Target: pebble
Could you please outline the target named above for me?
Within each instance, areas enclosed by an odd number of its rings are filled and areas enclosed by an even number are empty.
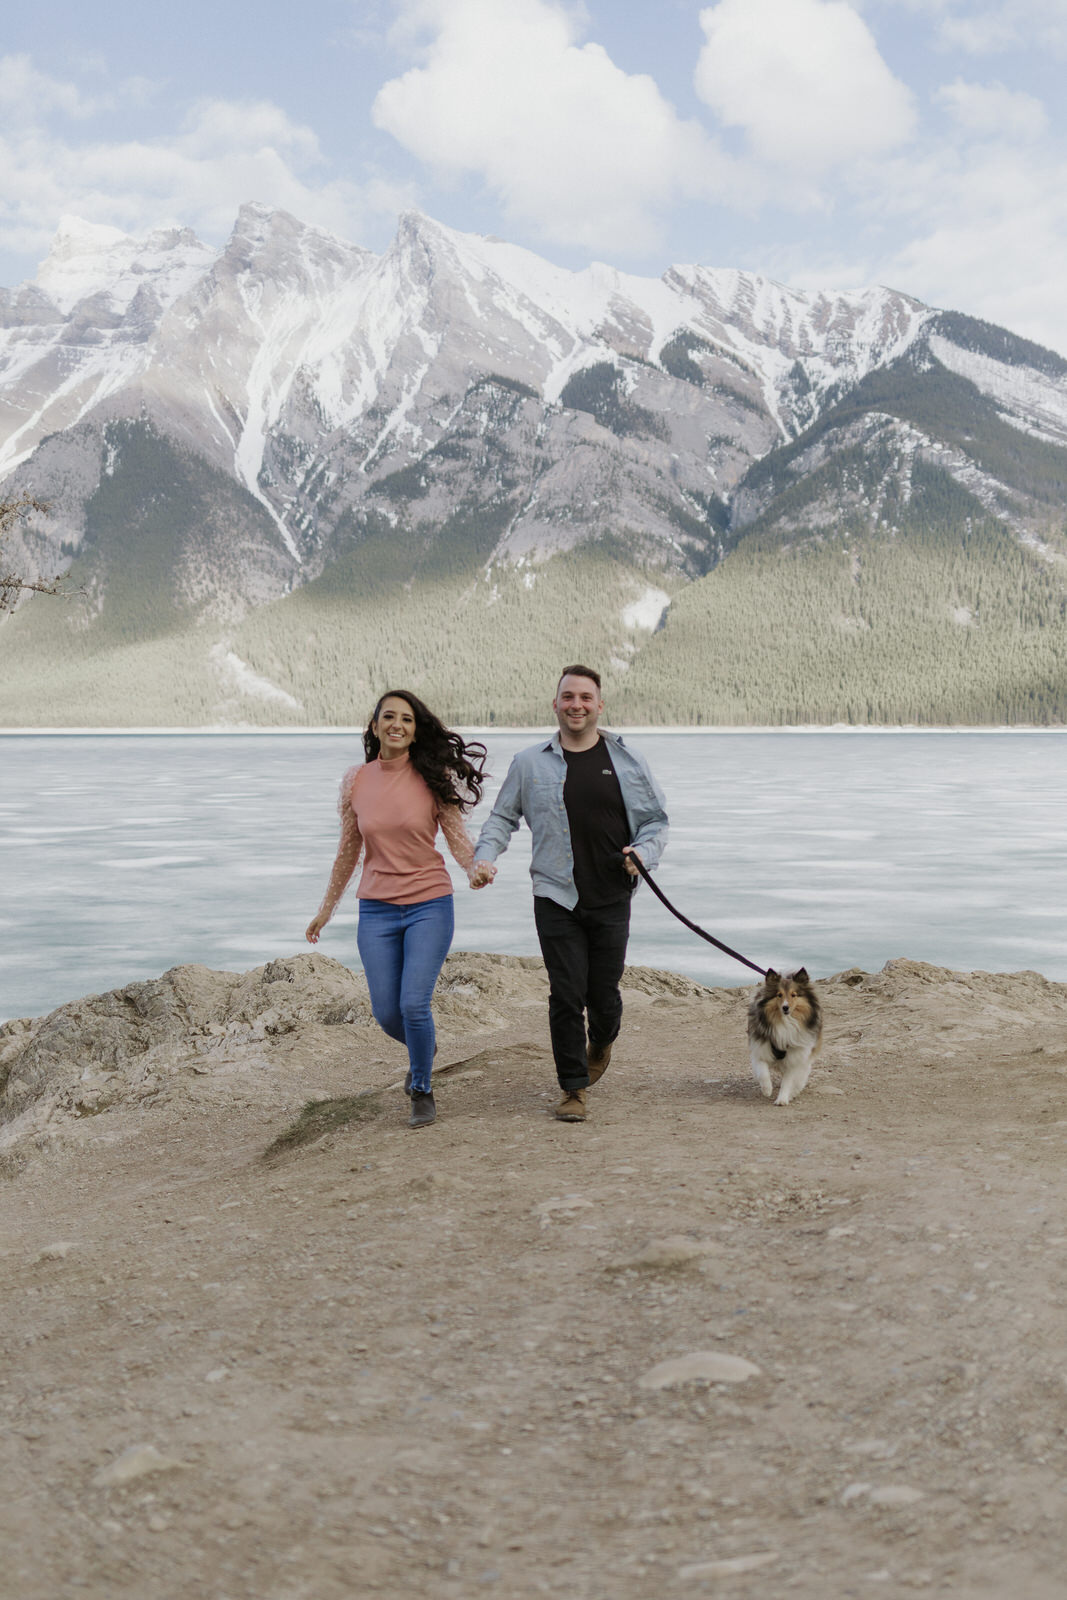
[[[841,1498],[842,1505],[864,1497],[873,1505],[889,1508],[895,1508],[911,1505],[924,1497],[924,1491],[904,1484],[875,1486],[868,1482],[856,1482],[849,1485],[843,1492]]]
[[[658,1390],[689,1381],[702,1380],[713,1382],[738,1383],[760,1374],[760,1368],[743,1358],[715,1351],[698,1351],[657,1364],[639,1379],[639,1388]]]
[[[409,1187],[409,1193],[412,1198],[439,1198],[451,1195],[462,1196],[471,1192],[472,1185],[456,1175],[448,1172],[432,1170],[413,1180]]]
[[[539,1217],[542,1227],[550,1226],[552,1213],[571,1214],[581,1209],[592,1209],[593,1202],[573,1194],[572,1195],[551,1197],[533,1206],[532,1215]]]
[[[43,1248],[37,1258],[39,1262],[65,1260],[71,1251],[78,1248],[77,1243],[73,1241],[58,1241]]]
[[[905,1485],[887,1485],[872,1490],[869,1497],[872,1504],[887,1507],[899,1507],[913,1504],[924,1497],[924,1491]]]
[[[778,1553],[767,1551],[730,1558],[726,1558],[687,1565],[679,1569],[678,1577],[683,1580],[725,1576],[741,1574],[771,1565],[779,1560]]]
[[[836,1085],[825,1083],[820,1084],[816,1083],[812,1088],[811,1092],[816,1095],[831,1096],[843,1096],[846,1092]]]
[[[716,1251],[719,1247],[713,1242],[696,1240],[683,1235],[673,1235],[665,1238],[651,1241],[635,1254],[618,1262],[608,1264],[605,1269],[610,1272],[629,1270],[642,1270],[651,1271],[669,1269],[687,1264]]]
[[[205,1375],[205,1382],[212,1383],[217,1383],[225,1379],[228,1375],[228,1370],[224,1367],[219,1367],[211,1371]]]
[[[163,1455],[153,1444],[131,1445],[115,1459],[96,1473],[92,1480],[92,1486],[103,1488],[119,1486],[146,1475],[181,1467],[186,1464],[176,1459]]]

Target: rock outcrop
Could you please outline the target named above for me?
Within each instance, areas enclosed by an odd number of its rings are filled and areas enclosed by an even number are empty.
[[[242,1101],[251,1077],[258,1103],[288,1105],[318,1060],[359,1059],[364,1076],[359,1088],[382,1087],[402,1070],[403,1050],[385,1038],[373,1020],[365,978],[316,951],[277,959],[241,975],[191,964],[174,967],[158,978],[69,1002],[44,1017],[0,1024],[0,1148],[84,1118],[123,1108],[146,1108],[189,1095],[221,1106]],[[943,1070],[957,1069],[973,1044],[988,1050],[1000,1034],[1043,1040],[1067,1015],[1067,987],[1028,970],[1011,974],[964,973],[901,958],[873,974],[854,968],[819,982],[830,1014],[863,1013],[864,1027],[841,1035],[834,1052],[841,1059],[890,1044],[897,1036],[922,1034],[926,1052]],[[444,1064],[456,1044],[481,1050],[480,1038],[543,1027],[547,1012],[547,978],[539,958],[456,951],[447,958],[433,999]],[[749,989],[710,989],[673,972],[633,966],[622,979],[629,1027],[655,1029],[702,1012],[721,1038],[737,1034],[740,1083],[748,1083],[742,1016]],[[822,1071],[816,1093],[840,1094]]]
[[[160,1093],[162,1079],[215,1076],[222,1069],[269,1069],[272,1047],[293,1035],[345,1028],[375,1031],[365,978],[317,951],[275,960],[241,975],[190,963],[173,968],[156,979],[81,998],[37,1019],[20,1019],[0,1025],[0,1123],[8,1141],[40,1130],[45,1123],[96,1114],[121,1104],[151,1101]],[[449,956],[439,982],[434,1008],[444,1035],[473,1035],[506,1027],[518,1007],[545,1004],[546,984],[542,963],[535,958],[459,953]],[[672,992],[673,975],[664,974],[659,992]],[[656,974],[642,974],[640,983],[656,988]]]

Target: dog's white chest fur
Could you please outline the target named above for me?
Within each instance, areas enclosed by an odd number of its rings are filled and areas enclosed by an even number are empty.
[[[774,1055],[773,1046],[779,1051],[812,1050],[813,1040],[809,1032],[798,1020],[791,1016],[787,1016],[771,1028],[769,1041],[759,1041],[768,1061],[780,1059]]]

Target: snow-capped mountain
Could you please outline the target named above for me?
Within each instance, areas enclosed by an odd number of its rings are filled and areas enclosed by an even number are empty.
[[[620,638],[611,647],[621,673],[677,588],[711,571],[754,529],[787,541],[830,527],[840,513],[877,527],[884,508],[908,500],[914,462],[930,461],[1035,549],[1063,522],[1063,496],[1034,481],[1032,452],[1067,449],[1067,362],[1003,331],[931,309],[892,289],[801,293],[751,273],[686,265],[646,279],[598,265],[573,273],[499,240],[461,234],[414,213],[380,256],[262,206],[246,205],[222,250],[208,248],[187,229],[160,230],[141,240],[67,218],[35,280],[0,294],[0,470],[7,492],[28,489],[51,504],[16,552],[24,570],[48,573],[75,557],[94,612],[136,637],[145,583],[178,620],[205,616],[230,627],[267,602],[312,586],[315,597],[337,588],[345,561],[380,547],[400,584],[445,566],[484,586],[486,605],[519,573],[527,593],[567,552],[600,551],[634,574],[619,592]],[[843,460],[864,468],[833,477]]]
[[[495,376],[519,386],[512,425],[536,444],[528,499],[508,527],[505,550],[550,553],[587,531],[575,500],[591,502],[620,468],[628,482],[618,511],[669,546],[678,531],[642,490],[663,459],[672,463],[666,495],[691,516],[709,496],[725,497],[751,461],[789,438],[816,413],[823,395],[854,383],[910,346],[928,313],[914,301],[888,291],[805,296],[753,275],[695,267],[675,268],[656,281],[597,266],[569,273],[509,244],[459,234],[414,214],[403,218],[392,246],[379,257],[276,212],[249,205],[221,252],[210,251],[186,230],[161,231],[141,241],[67,219],[35,281],[0,297],[0,472],[27,464],[44,438],[85,424],[99,432],[115,417],[146,419],[243,485],[267,511],[294,563],[311,564],[338,520],[388,475],[421,460],[462,424],[488,428],[477,386]],[[429,457],[419,521],[439,516],[456,494],[456,477]],[[593,369],[592,410],[566,406],[567,388]],[[77,501],[64,506],[66,542],[78,545]],[[603,471],[604,444],[615,459]]]

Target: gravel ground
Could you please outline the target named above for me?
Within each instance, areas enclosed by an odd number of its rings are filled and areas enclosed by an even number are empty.
[[[1065,1112],[1067,988],[1034,975],[958,974],[906,961],[822,982],[827,1041],[808,1090],[788,1109],[764,1102],[747,1074],[743,989],[709,991],[666,973],[628,971],[624,1031],[584,1126],[555,1123],[543,972],[536,961],[453,955],[442,981],[437,1125],[408,1131],[400,1054],[368,1021],[361,981],[317,954],[240,978],[182,967],[141,998],[138,1043],[101,1064],[99,1016],[125,1029],[132,989],[2,1035],[12,1112],[0,1189],[0,1264],[4,1278],[2,1593],[18,1600],[84,1595],[106,1600],[337,1600],[358,1595],[626,1600],[723,1594],[825,1600],[927,1589],[958,1596],[1060,1600],[1067,1487]],[[372,1092],[349,1107],[360,1115],[316,1139],[264,1156],[305,1102]]]

